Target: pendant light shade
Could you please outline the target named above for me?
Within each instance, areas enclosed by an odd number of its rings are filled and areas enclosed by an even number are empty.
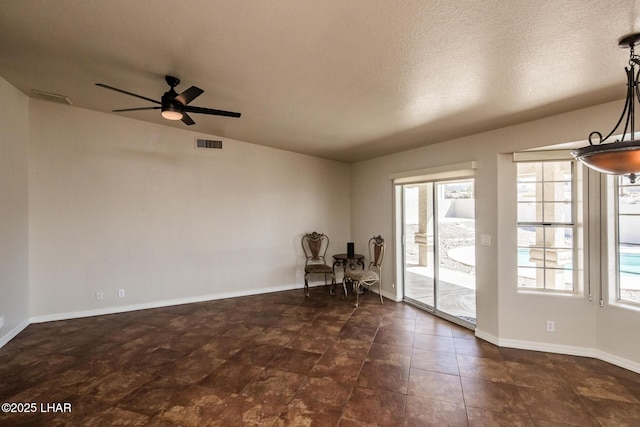
[[[636,174],[640,172],[640,140],[627,141],[620,141],[612,143],[596,145],[591,145],[577,150],[571,151],[573,155],[584,164],[590,168],[598,171],[604,173],[616,175],[627,175],[632,183],[635,182]]]
[[[629,67],[625,67],[627,78],[627,94],[624,109],[616,125],[607,136],[603,137],[600,132],[594,131],[589,136],[589,145],[571,152],[573,156],[588,167],[603,173],[618,175],[627,175],[631,183],[635,182],[636,174],[640,174],[640,140],[634,140],[635,128],[635,112],[636,100],[640,106],[640,90],[638,86],[638,79],[640,72],[636,73],[635,67],[640,64],[640,58],[634,52],[634,46],[640,42],[640,33],[636,33],[620,38],[619,46],[630,49]],[[618,129],[624,123],[621,139],[614,142],[606,142]]]

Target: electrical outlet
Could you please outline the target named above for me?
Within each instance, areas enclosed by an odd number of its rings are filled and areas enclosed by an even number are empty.
[[[4,316],[0,316],[0,329],[4,327]]]
[[[301,272],[302,271],[298,270],[296,272],[296,277],[299,278],[301,277]]]
[[[97,291],[95,294],[96,301],[97,300],[102,300],[104,296],[103,292],[101,291]]]
[[[121,298],[125,297],[125,290],[123,289],[119,289],[118,292],[118,297]]]
[[[546,331],[549,332],[554,332],[555,330],[555,322],[551,320],[547,320],[546,325]]]
[[[392,284],[392,288],[395,288],[395,284],[394,281]]]

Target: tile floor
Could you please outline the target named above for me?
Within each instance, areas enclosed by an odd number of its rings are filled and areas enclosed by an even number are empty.
[[[0,350],[0,402],[37,403],[37,413],[0,414],[0,425],[16,425],[265,426],[560,426],[640,426],[640,375],[594,359],[501,348],[475,338],[471,332],[404,304],[387,301],[382,306],[375,295],[366,295],[360,307],[354,309],[352,300],[329,296],[325,288],[312,288],[310,300],[300,290],[95,317],[31,325]],[[40,404],[71,403],[71,413],[44,412]]]

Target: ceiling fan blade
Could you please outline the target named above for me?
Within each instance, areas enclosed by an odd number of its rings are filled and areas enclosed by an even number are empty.
[[[132,96],[158,104],[162,104],[160,102],[143,96],[139,95],[120,89],[114,87],[99,83],[96,83],[96,86],[102,87],[108,89],[128,95]]]
[[[191,87],[175,97],[175,101],[176,100],[184,105],[186,105],[205,91],[195,86],[191,86]]]
[[[203,114],[217,115],[221,116],[234,117],[240,117],[241,113],[213,109],[191,106],[185,106],[184,111],[189,112]]]
[[[195,123],[189,115],[185,112],[184,112],[181,120],[184,124],[188,125],[192,125],[195,124]]]
[[[134,108],[120,109],[112,110],[112,112],[122,112],[133,111],[150,110],[154,110],[161,109],[161,107],[140,107],[138,108]]]

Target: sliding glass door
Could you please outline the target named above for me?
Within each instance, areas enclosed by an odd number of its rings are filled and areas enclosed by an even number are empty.
[[[473,179],[450,181],[439,181],[402,185],[403,257],[404,300],[427,309],[437,314],[468,327],[474,327],[476,320],[475,289],[475,222],[474,183]]]

